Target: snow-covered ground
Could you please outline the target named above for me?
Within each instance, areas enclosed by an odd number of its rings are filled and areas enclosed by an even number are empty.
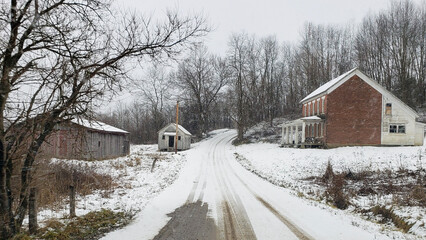
[[[235,147],[234,152],[236,158],[242,166],[273,183],[293,190],[294,195],[303,196],[321,202],[326,207],[325,200],[318,197],[322,195],[324,188],[305,179],[313,177],[322,177],[329,161],[331,163],[335,172],[342,172],[385,171],[396,172],[402,169],[413,171],[425,170],[426,164],[426,144],[421,147],[346,147],[331,149],[306,149],[280,148],[278,144],[264,143],[253,143]],[[426,238],[426,210],[421,207],[395,206],[394,212],[415,224],[410,230],[408,234],[403,234],[394,227],[389,225],[384,227],[382,231],[391,237],[399,239],[410,238]],[[354,206],[361,208],[370,208],[377,205],[390,206],[394,205],[392,195],[378,195],[374,197],[366,197],[356,196],[350,199],[352,207],[344,211],[348,214],[353,214]]]
[[[182,167],[186,162],[186,152],[180,152],[177,154],[165,152],[157,152],[157,145],[135,145],[131,147],[131,153],[127,156],[108,160],[91,162],[87,161],[53,159],[52,164],[58,163],[67,164],[84,168],[93,168],[97,173],[108,175],[112,177],[114,182],[117,186],[108,191],[98,191],[89,195],[76,197],[76,214],[80,216],[92,211],[96,211],[102,208],[109,209],[116,211],[127,211],[134,214],[140,211],[151,199],[159,194],[164,189],[176,180]],[[69,204],[65,202],[58,208],[41,210],[38,216],[39,220],[43,225],[43,220],[55,218],[59,219],[69,214]],[[155,158],[158,158],[152,171],[151,173],[152,164]]]
[[[166,215],[191,199],[208,202],[209,216],[220,223],[221,201],[220,182],[228,179],[227,184],[233,186],[236,195],[241,199],[256,234],[276,234],[264,228],[263,217],[275,227],[281,226],[281,222],[273,222],[262,209],[257,202],[246,186],[251,186],[252,190],[271,204],[281,213],[285,213],[295,223],[311,232],[317,237],[327,239],[321,229],[330,228],[329,224],[339,222],[360,235],[364,230],[382,240],[383,233],[394,239],[425,239],[426,210],[418,207],[394,207],[396,214],[416,222],[408,234],[404,234],[391,225],[383,225],[364,220],[365,216],[354,212],[355,205],[361,208],[368,208],[375,205],[392,205],[392,196],[383,195],[373,198],[360,196],[351,198],[351,207],[346,210],[339,210],[332,207],[323,200],[317,198],[325,188],[306,178],[323,175],[328,161],[332,164],[335,172],[342,172],[350,170],[354,172],[381,170],[379,171],[406,169],[413,171],[426,168],[426,145],[419,147],[348,147],[325,150],[319,149],[301,149],[281,148],[275,143],[252,143],[235,147],[220,139],[215,139],[215,135],[226,134],[225,140],[236,134],[225,130],[211,132],[210,138],[193,145],[191,150],[176,154],[163,152],[159,153],[156,145],[147,145],[131,146],[131,155],[120,158],[93,162],[70,160],[53,160],[53,162],[66,162],[67,164],[96,169],[98,173],[110,175],[118,185],[109,192],[98,192],[90,195],[77,197],[76,214],[81,215],[101,208],[138,213],[134,223],[121,231],[113,233],[106,239],[115,239],[125,233],[133,232],[138,237],[145,236],[152,239],[170,218]],[[43,210],[38,213],[41,221],[51,218],[61,218],[69,213],[68,204],[64,203],[60,209]],[[275,184],[284,188],[270,187],[250,176],[234,159],[247,169]],[[272,131],[256,139],[271,141],[278,139]],[[151,173],[152,163],[155,157],[159,159]],[[253,129],[253,133],[262,133],[262,129]],[[218,178],[220,171],[227,177]],[[217,153],[216,146],[220,146],[221,151]],[[210,170],[217,167],[221,166],[218,171]],[[351,226],[361,229],[355,231]],[[315,218],[324,219],[318,222]],[[230,199],[235,198],[224,194]],[[236,174],[242,178],[236,178]],[[238,182],[243,181],[246,185]]]
[[[277,145],[265,144],[251,144],[238,147],[232,146],[231,142],[236,136],[235,131],[225,131],[189,150],[187,154],[187,162],[176,182],[152,200],[141,212],[133,223],[122,229],[108,234],[104,239],[151,239],[159,234],[166,232],[167,237],[158,239],[185,239],[183,236],[201,239],[371,239],[391,239],[381,232],[382,226],[362,219],[358,216],[346,211],[337,210],[319,202],[301,198],[295,194],[293,190],[275,186],[244,169],[235,159],[235,152],[242,154],[247,153],[260,162],[258,169],[263,169],[272,158],[277,157],[272,154],[282,151]],[[197,226],[205,226],[210,218],[214,220],[218,233],[217,238],[200,237],[200,230]],[[202,218],[197,218],[197,208],[191,208],[195,203],[200,203],[199,207],[208,207],[208,214]],[[192,218],[198,219],[201,223],[197,225],[188,224],[192,219],[184,218],[180,215],[176,216],[178,208],[178,213],[191,214]],[[279,177],[279,169],[270,169],[271,174]],[[403,239],[405,234],[393,235],[399,239]],[[270,152],[261,152],[267,149],[263,146],[270,146]],[[178,225],[171,225],[176,219],[180,220]],[[173,235],[181,233],[185,235]]]

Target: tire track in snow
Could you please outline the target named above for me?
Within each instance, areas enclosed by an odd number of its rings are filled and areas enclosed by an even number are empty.
[[[186,203],[190,203],[194,202],[195,199],[194,199],[196,191],[198,187],[199,181],[200,183],[201,176],[205,175],[206,168],[205,170],[204,166],[205,164],[204,162],[206,161],[200,160],[201,161],[199,174],[194,182],[189,195],[186,201]],[[201,190],[204,191],[205,186],[203,185],[204,188]],[[204,181],[206,181],[205,178]]]
[[[216,154],[219,152],[217,149],[220,144],[228,139],[223,138],[215,144],[213,148],[213,160],[215,164],[214,170],[219,186],[221,192],[224,200],[221,204],[222,215],[223,213],[222,220],[224,221],[225,239],[257,239],[250,221],[244,206],[232,185],[232,181],[224,175],[225,170],[223,167],[223,159],[225,156],[225,152],[221,151],[219,156]],[[229,139],[225,144],[229,143],[233,139]]]
[[[258,195],[251,187],[249,187],[247,183],[241,179],[232,167],[231,165],[228,159],[228,161],[223,161],[226,162],[227,167],[226,169],[232,173],[243,185],[256,199],[272,213],[284,224],[286,225],[288,229],[292,231],[299,239],[304,240],[310,240],[315,239],[294,224],[293,222],[283,215],[267,201],[263,198]],[[227,143],[231,142],[236,137],[232,137]]]

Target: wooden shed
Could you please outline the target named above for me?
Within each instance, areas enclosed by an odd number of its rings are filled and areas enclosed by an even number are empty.
[[[56,129],[42,146],[41,153],[44,156],[67,159],[73,159],[96,160],[115,158],[129,154],[130,150],[128,137],[129,133],[123,130],[109,125],[99,121],[91,121],[84,119],[80,119],[78,120],[73,120],[69,123],[57,125]]]
[[[163,150],[170,151],[174,151],[175,145],[176,128],[176,124],[175,123],[171,123],[166,126],[160,130],[158,132],[158,148],[161,152]],[[192,134],[183,127],[180,125],[178,125],[178,138],[177,149],[180,150],[186,150],[190,148]]]

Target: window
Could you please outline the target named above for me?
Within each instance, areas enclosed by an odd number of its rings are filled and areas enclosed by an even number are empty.
[[[319,106],[320,108],[320,99],[318,99],[317,102],[317,115],[321,114],[320,113]]]
[[[390,103],[386,103],[385,114],[387,115],[391,115],[392,113],[392,104]]]
[[[310,111],[311,113],[310,108],[311,104],[309,102],[308,105],[308,115],[306,116],[310,116]]]
[[[392,124],[394,125],[390,125],[389,128],[389,133],[403,133],[407,132],[405,130],[405,125],[401,124],[400,125]]]
[[[322,113],[324,114],[325,113],[324,108],[325,97],[323,97],[322,100]]]
[[[181,140],[181,136],[178,136],[178,140]]]
[[[164,136],[163,134],[162,139],[165,140],[165,135]]]

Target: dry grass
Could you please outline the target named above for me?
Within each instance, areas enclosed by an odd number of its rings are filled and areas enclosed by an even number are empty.
[[[83,196],[91,193],[96,190],[100,190],[106,193],[112,191],[116,185],[111,176],[97,173],[94,168],[83,165],[69,165],[64,162],[48,164],[48,161],[41,161],[37,166],[39,170],[34,178],[37,189],[38,190],[37,203],[39,207],[46,207],[57,204],[60,204],[63,199],[67,199],[69,195],[69,187],[74,186],[76,193]]]
[[[408,222],[404,219],[395,214],[392,208],[387,208],[383,206],[376,206],[370,209],[370,210],[375,216],[379,216],[381,219],[378,221],[383,224],[388,222],[392,222],[395,226],[396,227],[400,229],[404,232],[407,233],[411,228],[414,224],[415,223],[410,223]]]

